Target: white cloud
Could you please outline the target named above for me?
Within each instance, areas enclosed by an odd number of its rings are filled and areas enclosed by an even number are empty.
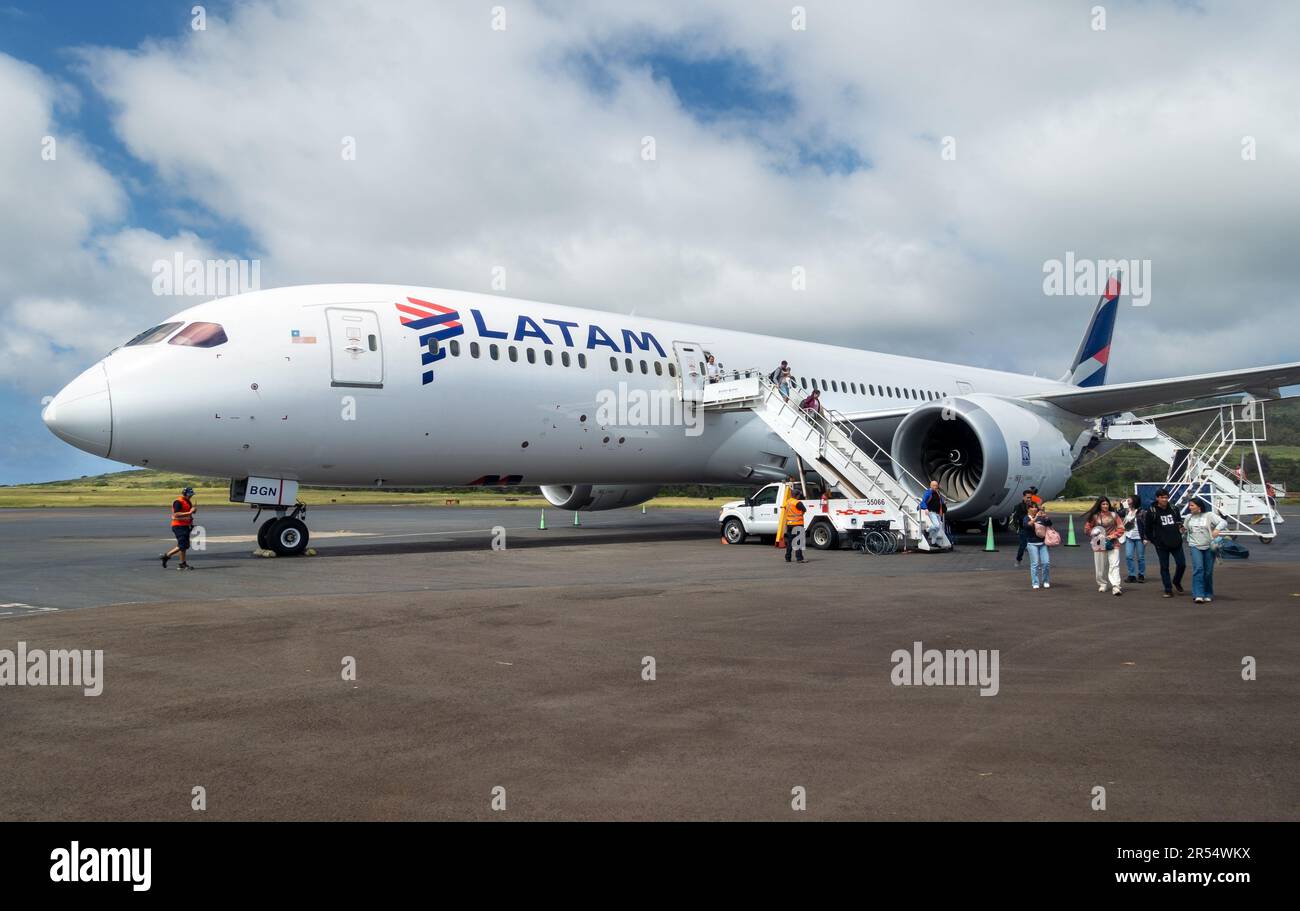
[[[1222,3],[1203,13],[1175,3],[1108,3],[1108,30],[1092,32],[1088,4],[809,4],[808,31],[791,31],[788,6],[738,2],[507,4],[508,30],[490,29],[490,5],[329,3],[288,0],[238,6],[229,20],[134,50],[89,50],[84,58],[92,84],[113,106],[115,127],[130,153],[158,170],[177,205],[195,199],[212,214],[248,228],[266,285],[337,280],[395,281],[488,290],[494,265],[507,268],[511,295],[911,352],[1059,375],[1075,348],[1093,300],[1042,298],[1042,261],[1065,255],[1153,259],[1153,306],[1122,313],[1112,379],[1294,358],[1285,334],[1242,332],[1291,312],[1299,273],[1295,216],[1300,200],[1300,65],[1292,52],[1300,11],[1290,4]],[[19,179],[0,183],[38,222],[4,263],[14,266],[4,300],[79,300],[121,339],[158,312],[140,265],[161,249],[205,249],[202,236],[164,237],[112,225],[122,212],[121,179],[85,159],[80,176],[42,171],[33,150]],[[648,49],[739,57],[756,67],[766,87],[795,99],[789,119],[701,122],[635,56]],[[58,89],[10,60],[0,79],[25,99],[19,117],[29,134],[49,128]],[[798,146],[853,147],[872,167],[846,175],[795,165]],[[40,347],[5,345],[11,378]],[[586,82],[580,58],[607,65],[605,91]],[[1241,161],[1241,136],[1257,136],[1259,161]],[[940,160],[939,137],[957,137],[958,160]],[[808,291],[790,291],[791,267],[807,269]],[[640,159],[644,135],[656,138],[657,161]],[[340,156],[344,136],[356,138],[357,161]],[[54,251],[56,267],[40,269],[41,250]]]

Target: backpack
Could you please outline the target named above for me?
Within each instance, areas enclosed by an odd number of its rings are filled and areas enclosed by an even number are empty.
[[[1249,559],[1249,550],[1235,540],[1227,537],[1222,539],[1218,549],[1219,556],[1223,559]]]

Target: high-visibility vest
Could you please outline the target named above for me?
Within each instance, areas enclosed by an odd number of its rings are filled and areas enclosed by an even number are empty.
[[[804,513],[799,510],[800,501],[793,497],[788,499],[783,508],[783,520],[786,528],[791,529],[802,527],[804,523]]]
[[[188,526],[193,524],[193,515],[179,516],[173,515],[171,526]],[[183,505],[182,511],[189,512],[192,508],[191,501],[183,495],[177,498]]]

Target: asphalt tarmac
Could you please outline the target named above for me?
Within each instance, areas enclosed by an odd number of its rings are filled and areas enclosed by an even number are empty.
[[[1251,543],[1251,560],[1219,565],[1214,604],[1160,598],[1158,581],[1130,586],[1122,598],[1097,593],[1087,549],[1056,549],[1052,590],[1032,591],[1007,537],[992,554],[971,538],[949,554],[868,555],[810,551],[806,566],[788,566],[770,545],[721,545],[713,510],[629,510],[584,515],[576,530],[569,515],[549,510],[545,532],[532,509],[325,506],[309,514],[315,558],[254,558],[250,512],[200,507],[207,543],[189,574],[160,569],[156,556],[168,542],[165,509],[7,510],[0,512],[0,650],[102,649],[102,694],[70,686],[0,686],[0,819],[1299,819],[1300,566],[1285,527],[1274,545]],[[995,696],[975,685],[897,685],[896,653],[917,643],[924,649],[974,649],[998,658]]]

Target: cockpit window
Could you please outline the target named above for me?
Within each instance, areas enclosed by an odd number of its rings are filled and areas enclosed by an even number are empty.
[[[182,322],[171,322],[156,326],[145,331],[125,343],[126,347],[152,344],[160,341],[176,329],[181,326]]]
[[[216,347],[227,342],[228,338],[221,325],[208,322],[196,322],[189,325],[170,340],[168,344],[206,348]]]

